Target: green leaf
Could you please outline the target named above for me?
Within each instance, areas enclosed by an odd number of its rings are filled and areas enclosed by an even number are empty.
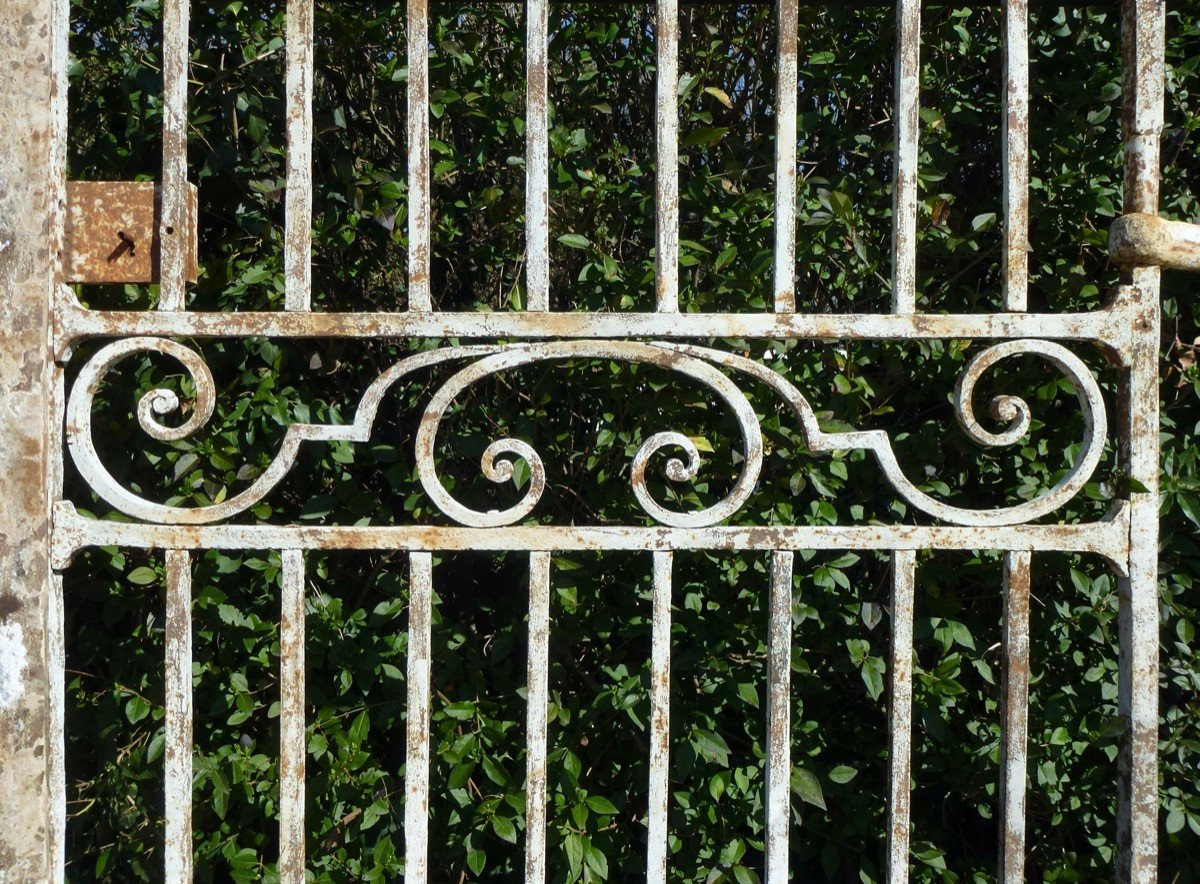
[[[842,784],[848,783],[856,777],[858,772],[855,768],[845,765],[839,765],[831,770],[829,774],[830,780],[835,783]]]
[[[594,845],[587,848],[585,858],[585,862],[588,868],[598,876],[602,880],[607,880],[609,871],[607,856]]]
[[[581,874],[583,866],[583,860],[585,849],[583,841],[583,836],[577,833],[571,832],[564,837],[564,849],[567,857],[569,869],[573,880]]]
[[[580,250],[587,250],[591,245],[590,239],[580,234],[574,233],[567,233],[557,237],[557,241],[570,248]]]
[[[486,856],[483,850],[477,849],[473,849],[467,853],[467,864],[472,873],[476,875],[481,875],[486,865]]]
[[[492,817],[492,827],[497,836],[507,842],[515,844],[517,840],[517,831],[513,822],[506,817],[497,815]]]
[[[735,880],[740,884],[760,884],[760,879],[753,871],[742,865],[733,866],[733,872]]]
[[[354,747],[358,747],[362,743],[366,736],[370,726],[370,719],[366,710],[362,710],[355,718],[348,731],[348,738],[350,742]]]
[[[1184,515],[1195,525],[1200,526],[1200,500],[1190,494],[1184,492],[1180,492],[1175,496]]]
[[[1176,808],[1167,813],[1165,821],[1165,829],[1168,834],[1175,834],[1183,829],[1187,821],[1186,814],[1180,809]]]
[[[683,147],[704,146],[710,146],[722,140],[730,131],[729,127],[707,126],[700,126],[688,131],[682,141]]]
[[[802,800],[823,810],[827,810],[821,785],[819,780],[815,774],[805,768],[795,767],[792,772],[791,783],[792,791],[798,795]]]
[[[594,812],[598,814],[611,815],[616,815],[618,812],[617,808],[607,799],[601,796],[595,795],[587,796],[586,802],[587,806]]]
[[[723,90],[717,87],[711,86],[706,86],[703,91],[715,98],[728,109],[733,109],[733,103],[727,93]]]
[[[151,705],[147,700],[140,696],[134,696],[129,699],[125,705],[125,713],[127,718],[130,723],[136,723],[146,718],[150,711]]]
[[[707,760],[715,762],[723,767],[728,767],[729,748],[723,737],[719,734],[711,731],[700,729],[694,729],[692,737],[692,741],[699,755]]]
[[[140,585],[146,585],[157,582],[159,579],[157,572],[151,568],[144,566],[136,568],[127,575],[127,579],[131,582]]]

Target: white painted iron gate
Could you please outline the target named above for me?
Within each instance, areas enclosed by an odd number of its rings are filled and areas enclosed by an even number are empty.
[[[1102,556],[1120,578],[1120,705],[1128,723],[1114,780],[1120,791],[1118,880],[1146,882],[1156,879],[1157,549],[1159,266],[1197,266],[1196,229],[1158,221],[1158,157],[1164,86],[1164,0],[1124,0],[1125,217],[1115,226],[1110,245],[1126,276],[1106,308],[1087,314],[1027,313],[1028,145],[1026,0],[1006,0],[1004,115],[1004,290],[994,312],[968,315],[917,314],[916,270],[919,2],[899,0],[897,14],[892,310],[884,315],[804,313],[794,285],[798,0],[780,0],[774,311],[758,315],[678,313],[678,182],[672,173],[657,177],[657,310],[646,314],[550,312],[547,69],[548,0],[527,0],[527,310],[487,314],[436,312],[431,298],[427,0],[409,0],[409,307],[396,313],[310,313],[313,0],[289,0],[287,30],[286,313],[199,313],[186,310],[192,228],[185,160],[189,0],[163,0],[164,150],[161,190],[161,298],[156,312],[103,312],[83,308],[71,291],[64,257],[69,197],[64,179],[67,0],[3,0],[0,21],[4,74],[0,86],[0,500],[0,572],[4,577],[0,637],[0,881],[56,880],[62,876],[64,831],[62,568],[81,549],[105,545],[166,551],[166,880],[189,880],[192,861],[191,560],[199,549],[283,551],[280,806],[282,881],[304,880],[304,550],[407,550],[411,572],[405,843],[409,880],[438,879],[427,867],[432,554],[460,549],[529,553],[526,880],[545,879],[548,609],[555,551],[644,550],[653,578],[648,881],[666,879],[672,555],[678,550],[758,550],[770,553],[766,880],[788,880],[790,736],[789,691],[793,549],[878,550],[892,555],[892,610],[888,879],[902,882],[908,875],[913,592],[917,550],[989,549],[1005,552],[1004,711],[1000,787],[1003,881],[1022,880],[1024,862],[1029,573],[1040,551],[1084,552]],[[703,512],[673,512],[653,500],[645,483],[651,455],[666,450],[668,479],[689,482],[700,466],[695,443],[677,432],[653,434],[632,460],[632,492],[655,527],[527,526],[546,482],[540,455],[520,439],[500,439],[482,457],[486,478],[505,482],[519,459],[532,471],[524,499],[506,511],[472,511],[444,488],[433,462],[439,422],[456,397],[475,381],[510,367],[577,357],[655,364],[699,381],[732,410],[742,431],[742,473],[726,498]],[[1071,471],[1053,488],[1019,506],[982,512],[956,508],[922,493],[902,472],[885,432],[822,432],[805,397],[778,374],[744,357],[686,343],[686,339],[736,338],[829,340],[989,339],[959,381],[956,404],[962,426],[980,445],[1008,445],[1023,437],[1031,416],[1022,399],[1000,396],[991,407],[1007,429],[991,433],[976,422],[971,399],[976,380],[996,362],[1030,353],[1055,365],[1074,385],[1089,429]],[[107,371],[127,356],[155,351],[178,362],[193,379],[197,395],[187,422],[171,428],[158,420],[181,406],[173,392],[153,391],[138,404],[140,429],[159,440],[184,438],[208,420],[216,393],[207,365],[181,340],[245,336],[507,340],[426,351],[389,368],[365,393],[350,425],[291,425],[273,465],[242,492],[206,509],[161,505],[120,485],[101,464],[92,441],[92,400]],[[302,446],[367,440],[382,396],[411,370],[442,362],[457,371],[428,402],[417,438],[416,460],[424,490],[455,526],[272,526],[238,520],[284,478]],[[933,524],[856,527],[744,526],[734,518],[757,481],[764,454],[758,418],[738,385],[747,379],[763,384],[789,406],[812,451],[866,450],[901,497],[933,518]],[[1120,443],[1121,468],[1133,489],[1096,525],[1039,524],[1080,490],[1095,469],[1111,427]],[[677,168],[678,0],[658,0],[657,168]],[[1125,380],[1117,415],[1108,415],[1092,374],[1066,344],[1095,344],[1109,354]],[[98,495],[131,518],[121,523],[88,519],[60,495],[67,456]],[[108,339],[66,390],[63,368],[75,344]]]

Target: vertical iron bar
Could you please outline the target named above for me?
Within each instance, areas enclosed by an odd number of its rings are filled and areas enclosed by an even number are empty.
[[[1117,826],[1117,880],[1123,884],[1151,884],[1157,875],[1158,755],[1158,531],[1159,425],[1160,268],[1139,266],[1126,274],[1135,294],[1131,317],[1132,355],[1126,392],[1128,439],[1124,457],[1130,478],[1141,486],[1129,491],[1130,525],[1128,576],[1119,582],[1120,614],[1119,708],[1127,724],[1119,757],[1119,808]],[[1124,84],[1123,129],[1125,152],[1124,213],[1157,214],[1159,193],[1159,147],[1163,124],[1165,76],[1165,0],[1123,0],[1123,62]]]
[[[1163,126],[1165,75],[1165,0],[1123,0],[1122,46],[1124,99],[1122,125],[1125,144],[1124,213],[1158,214],[1160,173],[1160,142]]]
[[[1003,260],[1003,292],[1005,309],[1015,311],[1027,310],[1029,205],[1029,125],[1028,106],[1029,84],[1028,49],[1028,0],[1006,0],[1004,21],[1005,81],[1002,134],[1002,162],[1004,169],[1002,193],[1004,225]]]
[[[655,551],[653,556],[652,599],[652,619],[650,753],[648,825],[647,884],[665,884],[668,848],[668,788],[670,732],[671,609],[673,553],[669,551]]]
[[[313,78],[313,0],[288,0],[286,15],[286,133],[287,150],[285,204],[284,272],[285,280],[285,308],[290,311],[307,311],[311,309],[312,185],[311,157],[313,124],[312,104]]]
[[[793,552],[772,553],[769,598],[767,731],[766,790],[766,839],[765,844],[766,884],[786,884],[789,877],[788,849],[790,814],[790,740],[790,677],[792,650],[792,618]]]
[[[796,311],[795,274],[796,251],[797,115],[798,67],[797,63],[798,39],[798,0],[778,0],[778,74],[776,112],[776,156],[774,301],[776,313],[791,313]]]
[[[895,65],[895,130],[892,237],[892,313],[913,314],[916,308],[916,258],[918,203],[918,181],[917,174],[920,84],[920,0],[897,0],[897,45]]]
[[[47,618],[47,674],[50,699],[47,727],[48,757],[47,761],[49,821],[48,825],[50,880],[65,881],[66,851],[65,847],[66,821],[65,722],[66,691],[65,686],[65,614],[63,594],[63,577],[55,572],[50,578],[50,588]]]
[[[280,651],[280,846],[279,875],[281,884],[301,884],[305,879],[305,773],[306,751],[305,690],[305,566],[303,550],[282,551]]]
[[[407,716],[404,830],[406,880],[418,884],[425,884],[428,880],[428,831],[430,735],[432,580],[432,554],[428,552],[414,552],[409,555],[410,571],[407,676]]]
[[[527,64],[526,135],[527,143],[526,172],[526,226],[527,248],[526,273],[526,308],[532,311],[549,311],[549,163],[548,130],[549,125],[547,64],[549,0],[529,0],[527,7]]]
[[[900,884],[908,880],[908,868],[910,829],[910,805],[913,629],[916,555],[912,550],[893,551],[892,570],[892,609],[893,629],[890,673],[891,691],[891,706],[889,716],[889,733],[890,737],[888,858],[886,879],[889,884]]]
[[[526,798],[526,884],[539,884],[546,879],[546,778],[549,648],[549,593],[551,554],[547,552],[531,552],[530,569],[529,645],[527,661],[527,775]]]
[[[410,311],[427,312],[432,310],[430,283],[430,182],[428,81],[429,71],[428,0],[408,0],[407,10],[408,112],[408,228],[409,244],[408,267],[408,307]]]
[[[67,790],[65,764],[66,638],[65,609],[62,573],[50,571],[49,576],[49,603],[47,613],[47,658],[50,702],[47,735],[47,768],[50,821],[47,827],[50,879],[58,882],[66,879],[66,838]],[[64,251],[68,120],[70,0],[53,0],[50,25],[52,86],[50,103],[51,133],[46,173],[51,183],[48,189],[54,206],[49,214],[51,256],[61,256]],[[46,480],[45,512],[51,512],[55,502],[63,498],[64,468],[63,435],[50,428],[64,427],[66,401],[65,366],[54,363],[47,352],[44,359],[50,373],[50,423],[46,435]],[[48,276],[51,286],[57,285],[61,267],[55,267]],[[52,313],[55,299],[50,289],[47,306]],[[4,437],[11,443],[15,434],[4,433]],[[10,583],[10,594],[15,590],[15,580]],[[0,855],[7,853],[0,840]],[[6,42],[0,33],[0,46]],[[5,824],[0,814],[0,828]]]
[[[657,70],[656,83],[656,283],[657,311],[662,312],[678,312],[679,201],[678,156],[679,105],[678,100],[678,47],[679,33],[678,0],[657,0],[656,31]]]
[[[1000,815],[1001,842],[999,876],[1001,884],[1023,883],[1026,848],[1025,826],[1028,714],[1028,693],[1030,674],[1029,645],[1029,606],[1031,553],[1027,551],[1010,551],[1005,554],[1004,577],[1004,596],[1001,748]]]
[[[167,550],[165,556],[167,575],[165,627],[165,743],[164,754],[165,776],[165,881],[187,882],[192,880],[192,813],[193,735],[191,603],[191,556],[187,550]]]
[[[160,244],[160,291],[158,309],[168,311],[185,310],[188,254],[188,222],[187,139],[190,0],[164,0],[162,54],[163,82],[163,151],[159,240]]]

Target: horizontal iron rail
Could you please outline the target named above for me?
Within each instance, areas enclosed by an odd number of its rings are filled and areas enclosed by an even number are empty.
[[[60,311],[56,318],[56,351],[67,354],[74,343],[88,339],[135,336],[217,338],[255,337],[328,338],[424,337],[509,339],[658,337],[663,338],[746,338],[827,340],[971,338],[986,339],[1032,338],[1097,342],[1123,353],[1129,336],[1126,290],[1121,287],[1109,308],[1085,313],[874,314],[680,313],[488,312],[375,312],[367,313],[94,311],[72,306]]]
[[[1092,553],[1106,558],[1119,574],[1124,572],[1129,528],[1128,505],[1121,502],[1100,522],[1070,525],[1026,525],[991,527],[884,525],[671,528],[631,526],[577,527],[534,525],[488,528],[409,526],[155,525],[97,520],[80,515],[71,503],[58,503],[55,512],[55,567],[64,568],[74,554],[85,548],[111,545],[143,549],[235,550],[316,549],[436,551],[541,551],[754,550],[808,549],[821,550],[1018,550]]]

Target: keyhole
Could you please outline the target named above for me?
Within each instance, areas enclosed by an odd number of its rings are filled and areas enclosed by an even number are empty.
[[[113,252],[108,256],[107,260],[110,264],[120,258],[127,251],[132,258],[135,254],[136,243],[133,238],[128,235],[125,231],[118,231],[118,237],[120,242]]]

